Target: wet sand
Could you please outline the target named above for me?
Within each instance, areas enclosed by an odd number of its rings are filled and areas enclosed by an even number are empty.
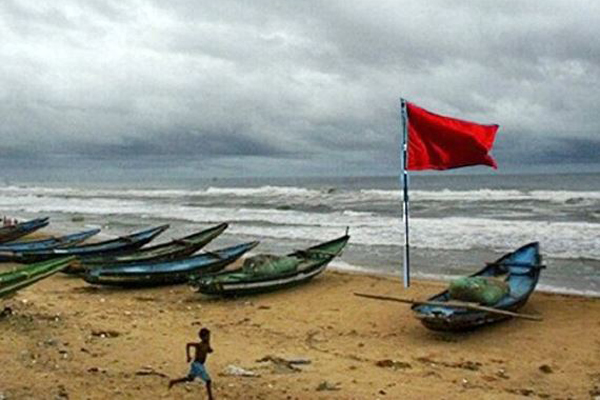
[[[600,299],[535,292],[522,312],[544,316],[543,323],[514,319],[468,333],[435,333],[424,328],[406,305],[354,297],[353,292],[360,292],[423,299],[445,287],[441,283],[417,282],[407,291],[398,279],[330,271],[307,285],[280,292],[251,297],[226,300],[209,298],[192,291],[187,285],[131,290],[94,287],[79,279],[58,274],[21,291],[14,297],[1,300],[0,308],[11,307],[13,314],[0,318],[0,399],[132,399],[145,398],[190,399],[206,398],[203,385],[197,381],[167,389],[168,378],[186,375],[185,343],[196,339],[199,327],[211,328],[213,350],[206,365],[213,379],[215,399],[517,399],[521,398],[564,399],[590,399],[600,395]],[[256,375],[252,377],[230,375],[231,365]]]

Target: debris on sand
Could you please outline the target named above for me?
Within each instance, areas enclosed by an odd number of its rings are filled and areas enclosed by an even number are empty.
[[[336,391],[341,390],[340,386],[340,383],[336,383],[334,384],[327,381],[323,381],[317,386],[316,391]]]
[[[375,363],[376,366],[383,368],[391,368],[395,370],[412,368],[411,364],[406,362],[399,361],[395,361],[390,359],[383,359],[385,360],[380,360],[376,362]]]
[[[143,366],[135,372],[135,375],[140,376],[157,376],[167,378],[169,377],[165,374],[161,372],[157,371],[151,366]]]
[[[91,331],[91,336],[93,337],[106,338],[115,338],[119,336],[120,336],[120,332],[119,332],[112,330],[97,330],[95,329]]]
[[[290,358],[286,358],[272,355],[268,355],[255,361],[259,363],[271,362],[274,368],[274,373],[284,373],[299,372],[303,370],[296,365],[306,365],[311,363],[311,360],[305,357]]]
[[[13,314],[13,311],[11,307],[7,306],[5,306],[0,313],[0,320]]]
[[[539,366],[539,370],[544,373],[549,374],[553,372],[553,371],[552,367],[546,364]]]
[[[225,369],[222,373],[221,375],[226,376],[251,377],[260,377],[260,374],[256,373],[257,372],[252,371],[230,364]]]

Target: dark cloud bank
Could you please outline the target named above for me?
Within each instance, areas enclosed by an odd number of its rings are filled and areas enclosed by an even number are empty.
[[[494,153],[501,167],[514,171],[534,165],[600,164],[599,140],[600,76],[600,6],[594,1],[569,2],[556,0],[540,2],[503,1],[485,2],[455,1],[309,2],[173,1],[85,1],[40,2],[7,0],[0,3],[0,136],[0,164],[6,176],[27,170],[27,176],[58,174],[74,167],[81,175],[101,178],[102,174],[125,174],[140,169],[168,174],[211,176],[347,175],[394,174],[398,168],[399,131],[398,98],[402,96],[436,112],[487,123],[499,123],[501,127]]]

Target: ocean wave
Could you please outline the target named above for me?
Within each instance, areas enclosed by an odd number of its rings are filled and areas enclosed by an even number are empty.
[[[20,197],[34,196],[68,198],[77,197],[88,199],[99,198],[140,199],[176,199],[194,197],[204,197],[211,199],[226,196],[230,198],[254,198],[270,201],[277,199],[301,202],[319,201],[334,204],[381,202],[399,203],[402,199],[402,191],[398,189],[383,190],[379,189],[345,190],[313,189],[291,186],[267,186],[247,188],[225,187],[211,187],[199,189],[92,189],[68,187],[59,188],[11,186],[0,188],[0,197]],[[555,203],[576,206],[594,204],[600,202],[600,191],[539,190],[528,191],[518,190],[481,189],[473,190],[421,190],[411,189],[409,194],[413,203],[421,201],[452,202],[460,201],[465,202],[534,201]]]
[[[173,198],[203,196],[212,197],[225,196],[248,197],[267,197],[271,196],[297,198],[304,198],[317,197],[329,193],[329,190],[317,190],[298,187],[286,186],[265,186],[253,188],[217,187],[211,187],[200,189],[189,190],[181,189],[93,189],[66,187],[58,188],[11,186],[0,188],[0,195],[9,195],[13,196],[18,195],[25,196],[29,195],[38,196],[74,197],[94,198],[98,197],[135,198]]]
[[[127,215],[135,217],[204,223],[208,221],[244,221],[244,223],[232,224],[230,231],[261,237],[304,239],[308,240],[321,236],[325,232],[334,236],[349,226],[355,243],[373,246],[386,245],[399,246],[403,241],[403,227],[401,219],[367,212],[355,212],[348,210],[322,213],[294,210],[279,210],[275,208],[219,207],[188,206],[175,203],[169,204],[143,199],[100,199],[88,200],[80,198],[49,198],[28,195],[16,197],[0,197],[0,208],[6,213],[52,214]],[[581,258],[600,259],[600,224],[587,222],[537,221],[463,217],[444,217],[440,218],[412,218],[410,222],[411,234],[411,245],[416,248],[426,248],[454,250],[464,250],[485,248],[501,251],[508,251],[529,241],[540,241],[548,255],[560,258]]]
[[[560,203],[568,203],[577,204],[578,202],[595,201],[600,200],[600,192],[594,191],[570,191],[558,190],[554,191],[542,190],[529,191],[513,190],[482,189],[472,190],[455,190],[445,189],[432,191],[424,190],[413,190],[410,190],[411,201],[437,201],[441,202],[448,201],[519,201],[527,200]],[[399,188],[398,190],[360,190],[359,195],[363,198],[368,197],[381,200],[398,201],[402,199],[402,192]]]
[[[322,236],[323,231],[333,237],[350,226],[353,242],[370,246],[401,246],[403,242],[403,228],[401,219],[393,217],[391,211],[401,207],[397,202],[401,192],[396,190],[340,190],[330,194],[325,191],[288,186],[264,186],[256,188],[211,188],[192,190],[133,190],[29,187],[11,186],[0,189],[0,208],[6,214],[49,214],[118,215],[188,222],[244,221],[232,224],[231,231],[259,237],[288,238],[307,240]],[[599,208],[582,209],[581,205],[599,199],[599,192],[541,190],[528,192],[516,190],[448,190],[411,192],[414,205],[425,199],[440,199],[440,211],[434,214],[439,218],[411,218],[411,245],[416,248],[435,248],[453,250],[486,249],[508,251],[530,241],[540,241],[547,255],[559,258],[587,258],[600,261],[600,225],[595,217]],[[491,202],[502,199],[535,199],[565,204],[575,210],[565,217],[560,207],[542,207],[538,204],[529,206],[525,209],[508,205],[483,218],[463,217],[447,215],[443,202],[451,198]],[[576,212],[591,215],[588,221],[564,221]],[[394,205],[383,204],[381,210],[372,206],[388,196],[394,196]],[[185,197],[203,194],[211,201],[190,201]],[[239,202],[228,202],[231,196],[246,196],[251,200]]]
[[[225,195],[247,197],[258,196],[262,197],[267,196],[292,197],[312,197],[324,195],[324,191],[298,187],[282,186],[261,186],[263,187],[251,188],[233,188],[209,187],[205,192],[206,195],[217,196]]]

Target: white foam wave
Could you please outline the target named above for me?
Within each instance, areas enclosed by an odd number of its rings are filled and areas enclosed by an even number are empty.
[[[201,196],[212,198],[223,196],[246,198],[288,198],[298,201],[320,199],[333,202],[338,204],[352,202],[378,202],[385,201],[395,203],[401,201],[402,193],[400,189],[384,190],[335,191],[330,193],[326,190],[321,190],[290,186],[265,186],[249,188],[221,187],[211,187],[191,190],[177,189],[87,189],[67,187],[58,188],[9,186],[0,189],[0,197],[30,196],[100,198],[132,198],[141,199],[148,198],[179,199],[184,197]],[[471,190],[414,190],[410,191],[411,201],[435,201],[439,202],[450,201],[476,202],[481,201],[491,202],[498,201],[518,201],[527,200],[544,202],[581,204],[600,201],[600,192],[596,191],[537,190],[533,191],[487,189]]]
[[[264,196],[299,197],[310,197],[319,196],[323,194],[321,191],[297,187],[275,186],[261,186],[263,187],[251,188],[227,188],[209,187],[204,194],[215,196],[219,196],[223,195],[248,197],[257,196],[263,197]]]
[[[57,196],[61,197],[70,196],[76,196],[88,198],[99,197],[142,198],[175,198],[197,196],[218,196],[261,197],[269,196],[288,197],[300,197],[305,198],[319,196],[325,193],[319,190],[315,190],[297,187],[275,186],[265,186],[254,188],[230,188],[210,187],[203,189],[192,190],[174,189],[84,189],[67,187],[61,188],[31,187],[10,186],[0,189],[0,195],[20,195],[25,196],[29,195],[40,196]]]
[[[166,204],[136,199],[98,199],[90,200],[78,198],[52,198],[33,196],[0,197],[0,206],[5,212],[87,214],[119,214],[197,222],[216,221],[240,221],[229,229],[233,233],[269,237],[311,240],[315,237],[337,236],[349,226],[354,243],[369,245],[384,245],[399,246],[403,241],[403,227],[401,219],[358,212],[345,212],[317,213],[289,210],[216,207],[192,207],[180,204]],[[481,218],[449,217],[436,219],[418,218],[411,219],[411,245],[416,248],[429,248],[453,250],[464,250],[480,248],[488,248],[500,251],[509,251],[527,242],[540,241],[546,255],[559,258],[583,258],[600,259],[600,224],[580,222],[516,221]]]
[[[348,263],[339,259],[335,259],[329,264],[328,268],[335,270],[349,272],[365,274],[380,275],[385,275],[379,271],[365,267],[360,266]]]
[[[564,203],[570,201],[596,201],[600,200],[600,192],[594,191],[566,191],[562,190],[552,191],[543,190],[531,191],[509,190],[484,189],[472,190],[453,190],[447,189],[432,191],[412,189],[410,192],[411,201],[477,201],[511,201],[524,200],[541,201],[557,203]],[[360,190],[360,195],[364,197],[370,197],[381,200],[398,201],[402,198],[402,190]]]
[[[263,237],[312,240],[316,237],[337,237],[349,226],[353,243],[371,246],[401,246],[403,242],[403,228],[401,220],[387,216],[349,210],[324,213],[317,213],[294,210],[262,209],[242,207],[194,207],[186,205],[181,201],[158,201],[153,198],[133,196],[129,198],[88,198],[79,196],[63,197],[53,196],[56,189],[30,188],[9,187],[0,190],[0,209],[9,214],[26,213],[32,214],[47,213],[114,215],[127,215],[197,222],[216,221],[238,221],[230,227],[230,232]],[[539,221],[520,221],[485,218],[448,217],[444,218],[411,218],[411,247],[453,250],[490,249],[501,251],[509,251],[527,242],[540,241],[545,255],[558,258],[587,258],[600,260],[600,224],[587,222]],[[536,196],[563,200],[581,192],[549,192],[539,191]],[[312,196],[321,192],[302,189],[279,188],[280,193],[307,193]],[[49,190],[53,195],[35,194],[37,190]],[[162,191],[164,195],[172,195],[181,191]],[[16,195],[8,195],[7,191],[25,191]],[[262,187],[259,191],[273,190],[274,187]],[[483,191],[469,191],[481,196]],[[75,191],[83,189],[68,189]]]

